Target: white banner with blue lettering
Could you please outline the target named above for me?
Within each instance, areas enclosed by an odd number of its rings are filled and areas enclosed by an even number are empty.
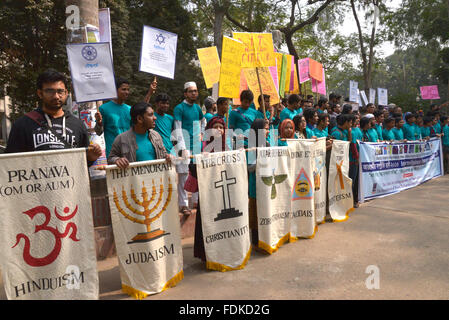
[[[385,196],[396,193],[409,188],[414,187],[426,181],[443,175],[443,160],[441,142],[440,138],[433,138],[427,141],[415,141],[403,143],[370,143],[360,142],[360,161],[359,196],[361,202],[371,199]]]

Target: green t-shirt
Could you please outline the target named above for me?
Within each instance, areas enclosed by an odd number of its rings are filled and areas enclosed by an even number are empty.
[[[375,128],[371,128],[367,130],[367,134],[369,139],[369,142],[378,142],[379,136],[378,138],[377,130]]]
[[[377,135],[379,140],[383,140],[383,129],[381,125],[377,124],[376,125],[375,127]]]
[[[155,160],[156,159],[156,155],[154,147],[148,137],[148,133],[140,134],[139,134],[135,132],[134,133],[136,137],[136,142],[138,147],[136,151],[136,159],[138,162],[143,161]]]
[[[442,142],[444,146],[449,146],[449,125],[445,125],[442,129],[442,133],[444,134],[442,138]]]
[[[293,119],[298,113],[297,111],[300,109],[291,111],[289,108],[285,108],[281,111],[280,116],[280,123],[282,123],[282,121],[286,119],[290,119],[293,120]]]
[[[259,114],[258,111],[252,108],[247,108],[249,109],[245,110],[240,107],[235,110],[232,110],[229,117],[229,128],[232,129],[240,129],[245,132],[246,130],[250,129],[251,125],[254,120],[258,118]]]
[[[108,156],[115,138],[119,135],[129,130],[131,125],[131,118],[130,114],[131,106],[124,104],[119,105],[112,100],[100,106],[99,110],[102,116],[104,134],[106,149],[106,157]]]
[[[343,130],[337,127],[336,127],[332,130],[331,134],[335,139],[344,141],[348,141],[348,132],[347,130]]]
[[[314,128],[313,131],[313,135],[317,137],[318,138],[324,137],[328,137],[328,132],[327,127],[323,130],[319,130],[318,128]]]
[[[211,119],[215,116],[213,115],[215,114],[207,113],[203,116],[205,117],[207,122],[211,121],[209,120]]]

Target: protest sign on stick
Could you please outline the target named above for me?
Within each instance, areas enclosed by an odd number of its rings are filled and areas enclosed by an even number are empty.
[[[440,99],[440,98],[437,85],[433,85],[431,86],[424,86],[420,87],[421,98],[424,100],[436,100]]]
[[[176,34],[148,26],[143,26],[143,35],[139,71],[150,73],[174,80],[174,75],[176,59],[177,41],[178,37]]]
[[[244,47],[243,43],[241,41],[225,36],[223,37],[222,54],[222,60],[220,72],[219,85],[219,97],[235,98],[239,98],[240,92],[240,82],[235,80],[240,78],[241,72],[241,57],[243,53]]]
[[[113,99],[117,97],[117,92],[115,82],[114,72],[109,43],[90,43],[86,44],[69,44],[66,46],[71,75],[77,103],[105,100]]]
[[[220,73],[220,62],[217,48],[218,47],[214,46],[212,47],[197,49],[197,53],[199,58],[204,79],[206,84],[206,88],[212,88],[214,84],[219,81]]]

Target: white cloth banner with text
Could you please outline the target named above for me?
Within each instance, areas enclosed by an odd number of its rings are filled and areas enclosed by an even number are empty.
[[[257,203],[257,214],[259,243],[259,247],[271,254],[276,251],[283,244],[289,241],[290,228],[291,190],[291,181],[289,178],[289,153],[287,147],[273,147],[269,148],[257,148],[257,154],[256,177]]]
[[[1,269],[7,298],[16,300],[65,300],[98,299],[99,288],[90,191],[85,149],[71,149],[67,150],[21,153],[0,155],[0,236],[0,255]]]
[[[161,160],[132,163],[127,169],[120,169],[115,166],[107,166],[107,181],[112,223],[120,270],[123,291],[137,299],[141,299],[174,286],[183,279],[183,260],[177,196],[177,178],[174,166]]]
[[[333,220],[339,222],[344,221],[348,219],[348,214],[354,210],[353,207],[352,180],[348,175],[349,171],[349,147],[350,143],[347,141],[335,140],[333,141],[329,167],[329,178],[328,182],[329,196],[329,211]]]
[[[248,210],[248,179],[245,150],[203,154],[199,154],[195,156],[197,170],[203,238],[206,256],[206,267],[211,270],[228,271],[244,268],[250,256],[251,251]]]

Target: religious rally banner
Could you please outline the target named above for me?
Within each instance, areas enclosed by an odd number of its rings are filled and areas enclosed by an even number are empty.
[[[326,86],[325,75],[325,71],[323,67],[323,72],[322,81],[318,81],[313,78],[312,79],[312,92],[315,92],[322,95],[326,95]]]
[[[238,32],[233,32],[233,38],[241,41],[244,45],[244,52],[241,57],[241,67],[244,68],[263,67],[267,67],[276,66],[276,59],[275,55],[273,42],[273,38],[271,33],[260,33]]]
[[[440,98],[437,85],[433,85],[431,86],[424,86],[420,87],[421,98],[424,100],[436,100],[440,99]]]
[[[317,223],[319,224],[324,222],[326,214],[327,188],[327,182],[326,159],[326,138],[320,138],[313,144],[313,165],[314,193],[315,217]]]
[[[378,104],[380,105],[384,105],[384,106],[388,105],[388,90],[383,88],[378,88]]]
[[[139,70],[145,72],[171,79],[174,79],[176,59],[177,43],[178,38],[177,34],[144,25],[143,28],[143,32]]]
[[[260,83],[262,90],[265,95],[270,95],[270,106],[281,102],[272,76],[270,70],[266,67],[262,67],[258,68],[259,74]],[[254,103],[258,109],[259,107],[258,97],[261,95],[259,86],[258,79],[255,68],[245,68],[243,70],[249,89],[253,92],[254,96]]]
[[[206,88],[212,88],[215,83],[219,82],[220,72],[220,62],[217,48],[218,47],[214,46],[212,47],[197,49],[197,53],[199,58],[204,79],[206,84]]]
[[[291,226],[290,230],[291,234],[290,241],[300,238],[313,238],[317,229],[315,214],[314,189],[315,189],[313,172],[314,168],[314,140],[299,139],[297,140],[288,140],[288,145],[290,156],[290,176],[292,189],[290,193],[291,199]]]
[[[390,195],[416,186],[431,179],[439,177],[443,175],[443,159],[441,142],[440,138],[432,138],[427,141],[417,141],[400,143],[396,142],[390,144],[384,143],[372,143],[360,142],[360,159],[359,192],[360,202],[371,199]]]
[[[227,271],[243,269],[250,257],[251,251],[248,209],[248,182],[245,150],[231,151],[195,155],[198,178],[199,196],[204,246],[206,255],[206,268],[219,271]]]
[[[113,58],[112,47],[112,39],[111,28],[110,9],[108,8],[101,8],[98,13],[99,23],[99,30],[100,42],[108,42],[110,46],[111,53],[111,57]]]
[[[294,56],[287,54],[286,57],[287,57],[286,72],[285,84],[284,88],[284,92],[289,92],[290,90],[291,72],[295,70],[292,69],[292,63],[294,60]]]
[[[256,174],[257,208],[258,232],[259,237],[258,246],[270,254],[276,252],[280,246],[289,241],[290,235],[290,221],[291,199],[291,179],[289,179],[289,153],[287,147],[272,147],[270,148],[257,148],[257,155]]]
[[[225,36],[223,38],[222,53],[222,57],[219,81],[219,96],[229,98],[239,98],[241,82],[237,81],[241,75],[241,57],[243,53],[244,47],[242,42],[232,38]]]
[[[323,80],[323,65],[318,62],[310,58],[309,59],[309,73],[310,77],[320,82],[324,81]]]
[[[108,192],[113,230],[119,265],[123,292],[137,299],[142,299],[149,295],[161,292],[168,288],[173,287],[183,279],[183,259],[177,197],[177,176],[174,165],[163,160],[154,160],[133,163],[126,169],[118,169],[115,165],[106,167]]]
[[[371,88],[369,90],[369,103],[373,103],[374,104],[375,102],[376,90]]]
[[[71,75],[77,103],[105,100],[113,99],[117,97],[113,64],[109,43],[92,43],[82,44],[78,43],[76,44],[70,44],[66,45],[67,52]]]
[[[329,196],[329,212],[333,220],[339,222],[344,221],[348,219],[348,214],[354,210],[353,206],[352,179],[348,177],[349,169],[349,147],[350,143],[348,141],[334,140],[333,142],[329,166],[328,192]]]
[[[66,300],[99,299],[99,288],[91,202],[86,157],[86,150],[82,148],[65,150],[21,153],[0,155],[1,172],[0,177],[0,260],[4,286],[7,298],[11,300]]]
[[[364,90],[362,90],[361,89],[360,94],[363,100],[364,105],[366,106],[368,104],[368,100],[366,94]]]

